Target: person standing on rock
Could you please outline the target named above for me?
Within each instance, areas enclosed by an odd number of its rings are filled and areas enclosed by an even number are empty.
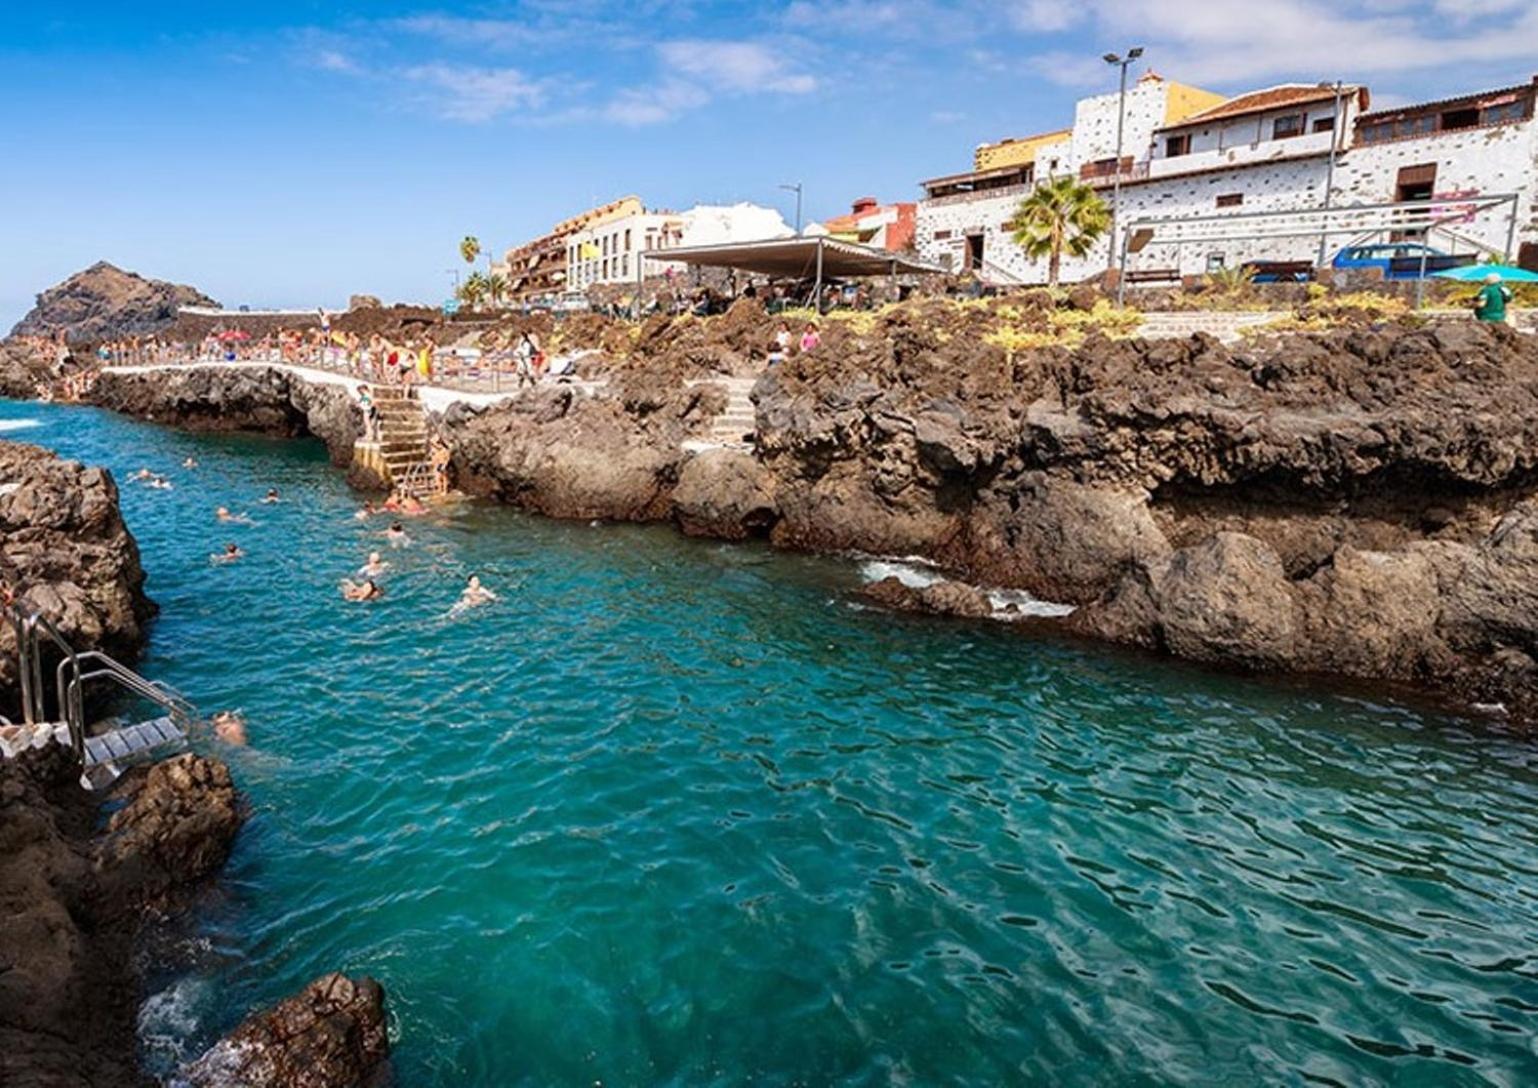
[[[367,385],[359,385],[358,390],[359,406],[363,414],[364,428],[364,441],[370,443],[379,441],[378,430],[379,415]]]

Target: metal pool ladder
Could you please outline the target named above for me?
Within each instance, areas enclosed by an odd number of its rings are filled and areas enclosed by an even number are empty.
[[[80,766],[82,786],[92,790],[109,784],[121,774],[121,764],[159,749],[184,743],[198,715],[193,706],[169,685],[147,679],[100,650],[77,652],[44,615],[11,603],[3,608],[15,633],[22,722],[14,723],[0,717],[0,758],[9,759],[22,750],[57,743],[69,747]],[[155,705],[162,713],[145,720],[115,726],[89,736],[84,699],[86,684],[101,681]],[[54,675],[53,716],[44,681],[43,652],[51,646],[61,656]]]

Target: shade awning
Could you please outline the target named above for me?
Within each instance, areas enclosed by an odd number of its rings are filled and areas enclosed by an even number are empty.
[[[798,236],[787,238],[715,245],[648,250],[641,254],[644,260],[677,262],[693,266],[733,268],[771,276],[810,278],[816,274],[820,249],[822,274],[827,277],[881,276],[899,272],[931,274],[945,272],[943,268],[907,255],[823,236]]]

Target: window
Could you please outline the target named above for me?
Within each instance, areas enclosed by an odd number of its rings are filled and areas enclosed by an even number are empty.
[[[1480,112],[1477,107],[1471,107],[1445,111],[1441,115],[1440,130],[1447,131],[1477,127],[1480,122]]]
[[[1166,141],[1166,157],[1170,158],[1182,156],[1188,154],[1190,150],[1190,134],[1181,134],[1174,136],[1168,137]]]
[[[629,276],[628,254],[621,258],[620,276]]]
[[[631,249],[631,231],[628,227],[624,232],[624,252],[628,253]]]
[[[1206,273],[1213,274],[1221,270],[1225,267],[1225,256],[1221,253],[1212,253],[1207,256],[1206,263]]]
[[[1273,139],[1283,139],[1301,135],[1304,130],[1304,114],[1291,114],[1275,118],[1273,122]]]
[[[949,230],[936,230],[933,235],[934,240],[938,241],[950,239],[953,233]]]
[[[1523,120],[1525,116],[1525,105],[1520,99],[1485,107],[1481,112],[1481,123],[1488,125],[1513,122]]]
[[[1312,131],[1316,133],[1325,132],[1330,132],[1333,127],[1334,117],[1324,117],[1322,118],[1316,118],[1312,126]]]
[[[1221,194],[1216,197],[1216,206],[1220,208],[1235,207],[1239,206],[1243,204],[1243,194],[1239,193]]]

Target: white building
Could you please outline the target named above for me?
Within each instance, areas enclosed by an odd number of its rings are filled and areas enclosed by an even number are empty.
[[[990,169],[930,180],[918,211],[917,243],[921,256],[999,283],[1045,283],[1046,261],[1028,261],[1006,228],[1016,206],[1041,178],[1072,171],[1111,200],[1113,185],[1120,181],[1119,227],[1149,216],[1182,218],[1260,212],[1295,212],[1323,207],[1333,141],[1337,142],[1330,205],[1335,208],[1407,200],[1447,200],[1449,210],[1476,196],[1516,193],[1519,200],[1514,224],[1507,209],[1470,215],[1432,243],[1506,253],[1509,241],[1538,243],[1538,124],[1534,120],[1535,82],[1428,104],[1369,113],[1366,88],[1303,84],[1276,87],[1189,109],[1202,93],[1147,75],[1129,90],[1122,159],[1115,158],[1116,94],[1079,101],[1071,133],[979,148],[978,163],[990,156]],[[1320,240],[1302,230],[1296,238],[1176,246],[1155,241],[1138,251],[1128,268],[1139,275],[1190,275],[1251,260],[1314,261]],[[1063,280],[1086,279],[1108,268],[1114,248],[1108,238],[1084,259],[1064,258]],[[1335,237],[1326,246],[1331,253],[1348,240]],[[1017,160],[997,165],[1000,149]]]
[[[785,237],[794,233],[777,211],[749,203],[730,205],[700,205],[681,213],[638,208],[627,214],[574,233],[567,240],[567,289],[579,291],[595,285],[635,283],[639,275],[638,264],[644,251]],[[659,275],[669,268],[676,270],[683,266],[653,259],[645,261],[645,276]]]

